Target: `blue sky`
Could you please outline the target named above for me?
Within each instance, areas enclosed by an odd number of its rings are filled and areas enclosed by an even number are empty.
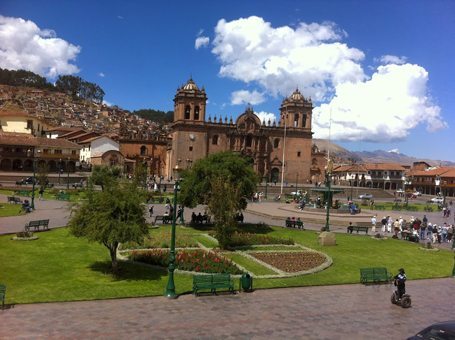
[[[191,75],[199,86],[205,86],[209,98],[208,115],[236,117],[244,111],[247,102],[252,103],[255,111],[264,117],[277,116],[282,98],[298,87],[304,96],[312,98],[314,107],[313,128],[316,137],[327,137],[331,114],[331,139],[352,150],[397,150],[411,156],[455,161],[455,150],[452,136],[455,123],[454,71],[455,1],[231,1],[227,2],[213,1],[39,1],[3,0],[0,5],[0,67],[29,69],[47,76],[51,80],[58,74],[72,73],[100,85],[106,92],[105,101],[130,110],[145,108],[172,110],[176,88],[186,82]]]

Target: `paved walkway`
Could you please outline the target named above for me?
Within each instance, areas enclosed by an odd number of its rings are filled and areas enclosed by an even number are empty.
[[[30,213],[18,216],[4,217],[0,217],[0,234],[6,234],[21,231],[23,231],[25,224],[32,220],[49,219],[49,227],[52,228],[66,226],[69,218],[70,212],[69,207],[70,203],[64,201],[48,200],[40,200],[35,197],[35,204],[36,210]],[[0,203],[4,204],[8,204],[6,195],[0,195]],[[17,208],[21,210],[21,204],[16,204]],[[28,197],[20,197],[23,199],[31,199]]]
[[[455,292],[455,278],[413,281],[407,283],[407,290],[412,295],[413,305],[409,310],[390,304],[391,285],[370,286],[348,285],[262,290],[242,294],[196,297],[189,295],[182,296],[175,300],[169,300],[163,297],[120,299],[116,300],[18,305],[0,312],[0,338],[5,339],[94,339],[303,339],[403,339],[414,334],[429,324],[454,318]]]

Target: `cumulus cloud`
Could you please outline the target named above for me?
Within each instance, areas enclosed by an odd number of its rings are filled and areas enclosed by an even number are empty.
[[[200,48],[208,45],[210,41],[209,37],[201,36],[199,37],[197,37],[195,41],[195,49],[199,49]]]
[[[276,117],[274,113],[267,112],[263,111],[259,112],[256,112],[254,113],[258,116],[262,123],[268,124],[268,121],[270,121],[272,125],[275,120],[276,122]]]
[[[379,66],[370,79],[362,82],[338,84],[335,89],[335,95],[329,103],[320,105],[313,110],[313,125],[316,138],[327,138],[329,133],[330,117],[332,117],[331,132],[331,137],[338,140],[386,142],[405,139],[416,126],[421,123],[426,124],[428,132],[447,127],[447,123],[440,116],[440,108],[432,102],[431,98],[427,94],[428,72],[419,65],[407,64],[401,65],[391,64],[389,65]]]
[[[10,69],[25,69],[49,77],[55,77],[60,74],[73,74],[79,71],[78,67],[70,62],[75,60],[81,48],[57,37],[54,31],[46,29],[40,29],[33,21],[17,18],[0,16],[0,67]]]
[[[323,99],[334,85],[348,81],[359,81],[366,77],[359,63],[364,57],[363,52],[354,48],[350,48],[345,44],[338,41],[346,35],[332,23],[312,24],[301,23],[295,28],[284,26],[275,28],[259,17],[253,16],[228,22],[222,18],[216,25],[212,51],[217,57],[221,64],[219,72],[221,76],[243,81],[245,83],[256,82],[269,91],[273,95],[287,95],[297,86],[307,95],[319,100]]]
[[[231,97],[231,104],[233,105],[250,104],[254,105],[259,104],[265,101],[264,95],[261,93],[255,90],[251,92],[246,90],[238,90],[240,91],[236,91],[232,92]]]
[[[322,138],[328,137],[329,118],[332,111],[332,138],[340,140],[384,142],[404,139],[418,124],[425,124],[428,131],[435,131],[448,126],[441,116],[441,110],[428,95],[428,73],[424,68],[407,62],[407,58],[390,55],[385,55],[375,60],[381,65],[367,74],[362,65],[365,56],[361,50],[349,46],[342,41],[348,34],[332,23],[301,23],[293,27],[287,26],[275,27],[260,17],[253,16],[230,21],[219,20],[215,28],[212,52],[220,62],[219,76],[242,81],[247,84],[258,86],[262,96],[288,96],[297,85],[305,97],[310,97],[315,104],[313,126],[315,137]],[[240,90],[237,95],[231,97],[232,102],[242,103]]]
[[[387,152],[392,153],[399,154],[399,152],[400,154],[399,149],[395,148],[390,150]]]
[[[97,74],[99,75],[97,76],[101,77],[105,77],[105,74],[102,72],[101,72]]]
[[[383,64],[395,64],[399,65],[404,64],[407,62],[407,57],[403,56],[399,57],[400,56],[388,55],[384,55],[379,58],[378,61]]]

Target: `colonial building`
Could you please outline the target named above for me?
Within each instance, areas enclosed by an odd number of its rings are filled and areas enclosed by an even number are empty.
[[[204,88],[199,88],[191,78],[186,84],[178,89],[174,99],[174,121],[171,127],[171,146],[168,151],[167,158],[167,173],[175,177],[181,169],[190,168],[194,161],[204,158],[210,154],[223,151],[232,151],[240,153],[250,158],[255,170],[263,180],[278,182],[282,180],[292,183],[297,180],[303,182],[310,181],[312,175],[320,175],[322,171],[318,167],[318,157],[312,158],[312,103],[310,99],[306,98],[297,90],[282,102],[280,109],[280,120],[278,124],[269,122],[261,122],[250,106],[234,121],[220,118],[218,119],[207,116],[206,110],[207,96]]]
[[[72,142],[61,139],[51,139],[43,137],[35,137],[29,134],[6,132],[0,132],[0,170],[5,171],[32,171],[34,162],[39,167],[46,167],[49,172],[55,172],[59,171],[72,172],[76,171],[76,164],[79,160],[79,154],[80,146]]]

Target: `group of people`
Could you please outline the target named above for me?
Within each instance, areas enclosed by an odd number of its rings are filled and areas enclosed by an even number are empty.
[[[440,243],[451,242],[454,236],[454,225],[450,225],[445,222],[441,225],[429,222],[427,217],[425,214],[422,219],[416,218],[412,216],[408,222],[401,217],[394,220],[391,216],[384,216],[380,222],[382,234],[392,233],[394,237],[402,236],[400,238],[406,238],[417,242],[421,240],[425,240],[434,243]],[[375,214],[371,219],[373,233],[376,233],[376,229],[378,222]]]

